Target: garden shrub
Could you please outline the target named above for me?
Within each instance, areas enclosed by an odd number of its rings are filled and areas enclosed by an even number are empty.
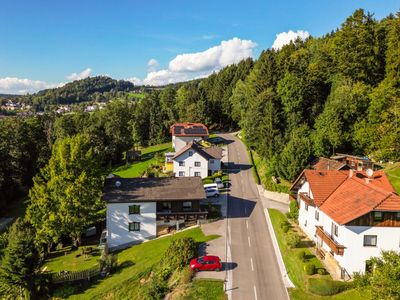
[[[299,246],[300,246],[301,242],[301,238],[300,237],[297,233],[293,232],[290,232],[286,237],[286,241],[287,245],[291,248],[295,248]]]
[[[327,273],[327,271],[323,268],[319,268],[317,271],[318,274],[321,275],[326,275]]]
[[[315,265],[311,263],[307,263],[309,264],[305,264],[304,267],[305,273],[308,275],[314,275],[315,273]]]
[[[140,287],[138,298],[140,299],[153,300],[159,300],[164,299],[165,295],[169,290],[168,291],[167,281],[166,281],[157,274],[154,274],[147,282]]]
[[[344,291],[353,287],[353,283],[351,282],[333,281],[335,280],[320,278],[309,278],[308,281],[309,285],[308,286],[309,291],[317,295],[324,296],[334,295]]]
[[[282,231],[285,233],[287,233],[289,231],[290,227],[290,225],[286,225],[282,227]]]
[[[299,214],[299,210],[297,202],[293,200],[294,201],[290,201],[289,206],[289,212],[286,213],[286,215],[289,219],[296,220],[298,219]]]
[[[303,251],[298,252],[297,255],[298,259],[302,261],[303,262],[307,261],[306,260],[306,255],[305,251],[301,250]]]
[[[195,242],[192,238],[179,238],[172,241],[171,245],[168,247],[161,260],[161,264],[167,266],[173,270],[182,268],[187,265],[190,259],[196,256],[197,250],[197,246]]]

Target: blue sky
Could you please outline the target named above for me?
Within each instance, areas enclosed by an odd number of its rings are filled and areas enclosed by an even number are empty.
[[[303,30],[314,36],[319,36],[337,28],[356,8],[363,8],[373,13],[379,19],[400,9],[400,0],[392,1],[365,0],[361,1],[338,0],[334,1],[313,0],[291,1],[228,1],[222,0],[204,1],[178,1],[170,0],[134,1],[71,0],[65,1],[0,0],[0,71],[0,92],[24,92],[19,86],[12,86],[12,80],[4,81],[5,78],[26,79],[25,85],[33,85],[29,91],[62,83],[89,75],[107,74],[116,79],[126,79],[136,77],[144,80],[152,70],[154,76],[163,80],[172,76],[175,80],[204,75],[211,70],[215,70],[223,65],[220,58],[225,51],[229,51],[222,60],[227,63],[237,53],[239,58],[250,55],[256,58],[262,50],[272,46],[277,34],[284,32]],[[179,54],[203,52],[212,47],[221,45],[221,41],[231,41],[236,36],[239,40],[208,52],[203,55],[181,57],[179,61],[180,65],[172,73],[170,64]],[[183,64],[204,59],[208,54],[212,56],[211,61],[196,69],[196,65],[191,69]],[[219,64],[213,69],[212,63],[219,59]],[[242,45],[242,41],[250,41],[250,44]],[[154,64],[147,65],[150,59]]]

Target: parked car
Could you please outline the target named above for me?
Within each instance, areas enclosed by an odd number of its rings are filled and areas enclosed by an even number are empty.
[[[220,188],[224,188],[224,184],[221,179],[222,178],[215,178],[214,182],[215,182],[216,185],[217,183],[217,187]]]
[[[206,189],[207,188],[211,188],[218,189],[218,185],[216,183],[212,183],[210,184],[205,184],[202,186]]]
[[[209,187],[204,189],[206,194],[206,197],[219,197],[219,193],[217,188]]]
[[[217,256],[204,256],[196,258],[195,258],[190,261],[190,268],[195,271],[220,271],[222,268],[222,264],[220,258]]]

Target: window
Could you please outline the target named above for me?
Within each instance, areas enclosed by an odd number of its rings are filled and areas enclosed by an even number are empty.
[[[179,161],[179,166],[181,167],[185,166],[185,162],[183,161]]]
[[[194,163],[195,167],[200,167],[201,166],[201,162],[197,161]]]
[[[190,156],[194,155],[193,154],[193,151],[189,151],[188,154]]]
[[[338,237],[338,226],[334,223],[332,221],[331,230],[331,235],[334,236]]]
[[[318,220],[319,220],[319,211],[316,210],[315,213],[315,219]]]
[[[130,205],[129,208],[129,214],[140,214],[140,205]]]
[[[179,177],[181,177],[185,176],[185,172],[183,171],[179,171]]]
[[[185,211],[192,210],[192,202],[188,201],[189,202],[183,202],[183,210]]]
[[[375,235],[364,235],[364,241],[363,246],[368,247],[366,246],[371,247],[376,247],[377,245],[377,236]]]
[[[140,231],[140,222],[132,222],[130,223],[129,224],[129,231]]]
[[[212,159],[211,158],[209,162],[211,163],[209,164],[214,164],[214,160]]]
[[[171,210],[171,202],[162,202],[162,209],[165,210]]]
[[[374,221],[382,221],[383,219],[383,212],[377,211],[375,212],[373,212]]]
[[[305,220],[304,226],[307,227],[307,220]]]
[[[308,211],[308,205],[309,204],[305,203],[305,210]]]
[[[201,172],[194,172],[194,176],[199,177],[201,177]]]
[[[400,218],[400,212],[397,212],[396,215],[396,220],[398,220],[399,222]]]

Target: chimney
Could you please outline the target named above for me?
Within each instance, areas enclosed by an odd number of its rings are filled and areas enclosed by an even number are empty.
[[[351,169],[349,171],[349,178],[353,177],[354,173],[354,171],[355,170]]]

